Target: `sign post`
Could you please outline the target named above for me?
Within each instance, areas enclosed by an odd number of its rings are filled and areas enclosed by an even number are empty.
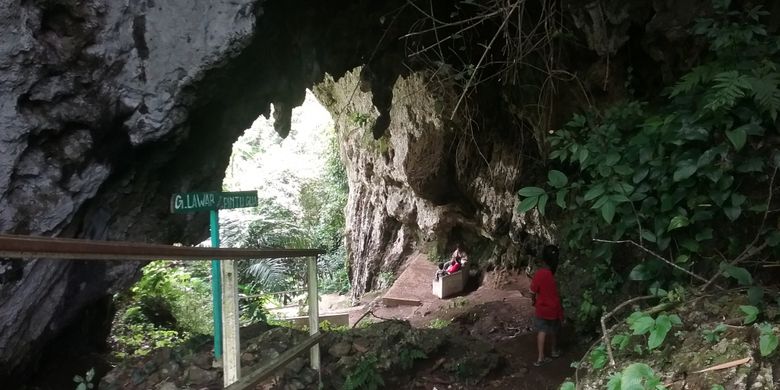
[[[225,387],[237,381],[240,375],[240,370],[238,330],[238,320],[237,277],[235,273],[234,261],[230,260],[221,268],[219,259],[213,259],[211,269],[214,330],[214,355],[217,360],[222,359],[223,345],[227,353],[223,364]],[[210,218],[211,244],[215,249],[220,246],[218,209],[229,209],[249,207],[256,207],[258,203],[257,191],[242,191],[240,192],[206,192],[178,193],[171,196],[171,213],[189,213],[209,210]],[[223,275],[225,280],[224,287],[222,283]],[[223,332],[223,326],[228,332]],[[226,306],[224,312],[223,302]]]

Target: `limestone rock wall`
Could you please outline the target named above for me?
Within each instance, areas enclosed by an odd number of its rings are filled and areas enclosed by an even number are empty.
[[[202,86],[206,72],[232,57],[250,42],[256,25],[255,0],[223,2],[85,0],[80,2],[49,0],[38,1],[4,0],[0,2],[0,119],[0,232],[99,239],[156,242],[196,240],[205,233],[205,223],[192,224],[194,216],[170,218],[165,226],[158,220],[168,219],[166,195],[195,187],[218,188],[222,175],[211,175],[227,162],[232,134],[225,134],[225,142],[210,151],[224,160],[180,170],[170,169],[168,178],[158,174],[162,169],[199,161],[178,154],[188,145],[190,109],[198,98],[195,88]],[[110,302],[104,299],[136,278],[138,262],[112,263],[43,260],[25,261],[0,259],[0,379],[38,359],[41,346],[66,330],[88,307],[98,305],[100,313],[94,319],[95,327],[82,326],[85,346],[102,336]],[[160,147],[159,140],[167,140],[169,145]]]
[[[479,254],[482,260],[496,263],[516,261],[519,248],[533,234],[536,239],[549,238],[549,233],[534,213],[516,213],[516,191],[522,180],[523,165],[522,150],[535,148],[535,144],[523,145],[521,130],[502,131],[491,129],[473,130],[466,127],[472,118],[464,111],[450,119],[457,96],[453,89],[429,83],[427,73],[419,72],[399,77],[393,84],[388,130],[376,141],[370,130],[380,115],[373,104],[371,91],[362,91],[361,69],[357,69],[336,80],[330,78],[316,87],[315,92],[322,103],[332,111],[338,129],[342,155],[347,167],[350,191],[347,208],[347,243],[354,298],[378,285],[380,272],[396,272],[410,253],[427,245],[445,244],[452,238],[476,242],[490,242],[489,251]]]

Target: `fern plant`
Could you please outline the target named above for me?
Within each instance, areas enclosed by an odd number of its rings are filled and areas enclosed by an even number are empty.
[[[625,101],[601,111],[579,114],[551,136],[550,143],[553,149],[549,157],[558,169],[550,170],[546,185],[519,189],[519,211],[537,210],[542,215],[551,203],[568,211],[566,223],[562,224],[566,250],[586,262],[578,268],[588,267],[593,280],[593,296],[609,295],[603,286],[618,286],[629,278],[667,288],[677,280],[688,281],[692,273],[721,272],[745,285],[754,284],[747,269],[722,261],[722,257],[735,259],[749,246],[767,251],[779,249],[780,233],[775,225],[762,223],[767,212],[778,207],[768,195],[777,181],[773,180],[779,165],[777,112],[780,108],[780,37],[769,34],[759,20],[766,13],[759,6],[742,12],[731,11],[729,1],[714,1],[715,16],[697,21],[692,31],[710,41],[710,52],[705,62],[694,68],[667,90],[661,102]],[[635,261],[613,258],[614,244],[594,243],[593,238],[633,241],[675,263],[674,268],[642,253]]]

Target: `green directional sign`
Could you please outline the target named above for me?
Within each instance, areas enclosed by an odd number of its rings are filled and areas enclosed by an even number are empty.
[[[210,211],[211,244],[213,248],[218,248],[220,243],[219,236],[219,221],[218,210],[251,207],[256,207],[258,203],[257,191],[242,191],[238,192],[202,192],[180,193],[173,194],[170,201],[171,213],[190,213],[202,211]],[[215,358],[220,359],[222,352],[222,291],[219,259],[212,261],[212,301],[214,324],[214,352]]]
[[[257,191],[241,191],[239,192],[204,192],[176,193],[171,198],[171,211],[174,213],[187,213],[223,209],[229,209],[251,207],[256,207],[258,203]]]
[[[240,192],[228,192],[218,193],[217,208],[220,209],[229,209],[250,207],[254,207],[258,206],[258,199],[256,191],[242,191]]]

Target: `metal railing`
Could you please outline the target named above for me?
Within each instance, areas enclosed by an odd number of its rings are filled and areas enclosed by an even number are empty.
[[[325,253],[317,249],[252,249],[185,247],[154,244],[29,236],[7,235],[0,234],[0,257],[27,259],[97,260],[111,261],[158,260],[162,259],[171,260],[196,261],[211,259],[218,259],[222,264],[222,303],[228,307],[223,312],[223,325],[231,331],[222,333],[225,350],[223,357],[223,375],[225,388],[231,390],[241,390],[250,388],[286,364],[296,356],[309,348],[311,367],[318,371],[320,367],[319,341],[322,336],[319,332],[318,294],[316,264],[318,255]],[[309,296],[309,337],[302,343],[295,346],[264,366],[247,375],[245,379],[240,378],[240,346],[237,279],[235,269],[235,260],[270,258],[295,258],[307,257],[307,280]]]

